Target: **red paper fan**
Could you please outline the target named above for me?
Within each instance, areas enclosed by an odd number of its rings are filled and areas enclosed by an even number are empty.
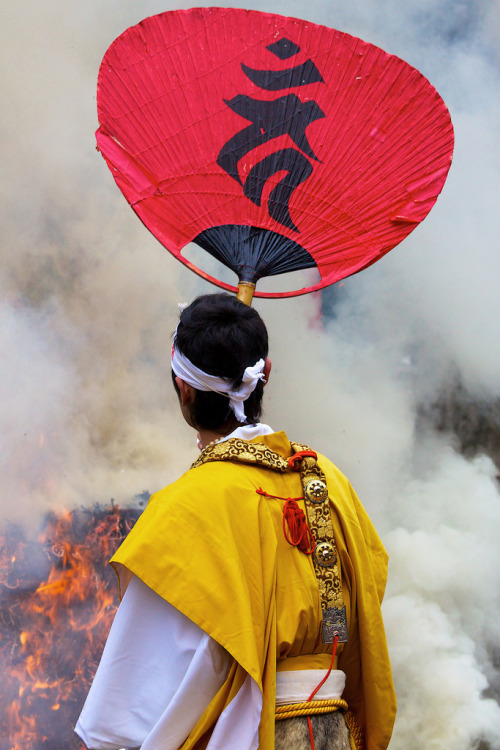
[[[122,193],[143,222],[168,250],[200,275],[229,290],[236,289],[204,273],[181,255],[182,248],[193,240],[236,272],[240,280],[255,282],[260,277],[316,265],[322,280],[310,288],[282,293],[255,293],[263,297],[293,296],[327,286],[372,264],[405,238],[432,208],[447,176],[452,157],[453,132],[448,109],[434,88],[418,71],[400,59],[345,33],[296,19],[241,9],[202,8],[168,12],[148,18],[123,33],[108,49],[99,71],[97,143]]]

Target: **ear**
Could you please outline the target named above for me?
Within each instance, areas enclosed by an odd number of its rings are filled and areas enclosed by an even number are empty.
[[[181,405],[184,406],[189,405],[193,403],[195,399],[195,392],[194,388],[181,379],[178,375],[175,379],[175,381],[179,389]]]
[[[263,382],[264,386],[266,385],[269,380],[269,378],[272,366],[272,362],[268,356],[265,361],[264,369],[263,370],[264,378]]]

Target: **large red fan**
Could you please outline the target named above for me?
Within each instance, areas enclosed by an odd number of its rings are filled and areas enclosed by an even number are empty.
[[[108,49],[99,71],[97,144],[125,197],[141,220],[169,251],[202,276],[226,289],[237,290],[195,267],[180,252],[192,240],[234,270],[240,281],[254,283],[261,277],[316,265],[321,281],[308,288],[282,293],[255,293],[262,297],[290,296],[325,287],[372,264],[405,238],[432,208],[446,178],[452,157],[453,131],[447,107],[431,84],[415,69],[397,57],[350,35],[300,20],[242,9],[201,8],[168,12],[148,18],[123,33]]]

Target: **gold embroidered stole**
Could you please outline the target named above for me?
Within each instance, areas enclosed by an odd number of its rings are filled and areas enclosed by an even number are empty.
[[[315,546],[312,557],[320,595],[323,619],[322,630],[322,639],[324,643],[333,643],[336,635],[340,643],[348,642],[346,611],[342,594],[341,580],[328,498],[328,490],[325,477],[314,456],[299,456],[300,472],[308,523],[315,542]],[[195,468],[205,463],[222,460],[230,460],[260,466],[283,473],[293,470],[288,460],[261,443],[250,442],[237,438],[232,438],[222,442],[207,446],[190,468]],[[292,449],[297,455],[303,452],[314,453],[306,446],[291,442]]]
[[[323,618],[322,631],[322,639],[324,643],[333,643],[336,634],[340,643],[348,642],[346,609],[343,601],[342,588],[329,501],[328,490],[325,476],[314,457],[304,456],[300,463],[300,472],[308,523],[316,543],[312,556],[320,594]],[[292,449],[297,453],[311,451],[307,446],[291,443]]]

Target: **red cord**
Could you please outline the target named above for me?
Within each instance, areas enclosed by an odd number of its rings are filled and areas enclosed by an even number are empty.
[[[315,750],[315,746],[313,732],[311,720],[309,716],[307,718],[309,731],[311,746],[311,750]]]
[[[339,635],[336,633],[334,641],[332,655],[330,666],[326,674],[310,695],[307,702],[312,701],[313,697],[327,680],[332,670],[337,647]],[[310,716],[307,717],[310,738],[311,744],[311,750],[315,750],[314,738],[313,733],[312,725]]]
[[[303,496],[301,496],[293,498],[287,498],[279,496],[272,495],[263,490],[260,486],[259,488],[256,489],[256,493],[263,496],[270,498],[272,498],[284,500],[293,500],[297,501],[303,499]]]
[[[338,632],[335,636],[333,646],[332,656],[329,668],[325,676],[324,677],[313,691],[309,697],[308,702],[312,701],[313,698],[326,681],[328,678],[332,670],[336,652],[339,636]]]
[[[296,471],[300,471],[300,461],[305,457],[311,457],[317,460],[317,453],[311,450],[307,450],[305,451],[300,451],[288,458],[288,464],[291,469]]]

